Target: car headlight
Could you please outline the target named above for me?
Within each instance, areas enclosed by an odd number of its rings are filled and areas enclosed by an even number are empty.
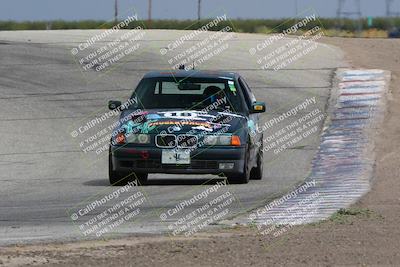
[[[237,140],[238,137],[237,136],[227,135],[208,135],[204,137],[204,145],[212,146],[219,145],[237,145],[237,143],[232,142],[233,139]]]
[[[116,144],[125,144],[126,142],[126,138],[124,134],[123,133],[119,133],[115,136],[115,140]]]
[[[147,134],[131,134],[126,136],[126,141],[127,143],[142,144],[149,144],[150,142],[150,136]]]

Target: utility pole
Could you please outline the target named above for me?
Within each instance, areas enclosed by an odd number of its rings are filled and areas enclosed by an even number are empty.
[[[389,17],[390,13],[390,8],[392,1],[390,0],[386,0],[386,16]]]
[[[148,22],[150,23],[152,19],[152,0],[148,0]]]
[[[295,16],[297,19],[298,13],[298,0],[295,0]]]
[[[114,20],[116,24],[118,21],[118,0],[115,0],[114,11]]]
[[[201,19],[201,0],[198,0],[198,21],[202,20]]]

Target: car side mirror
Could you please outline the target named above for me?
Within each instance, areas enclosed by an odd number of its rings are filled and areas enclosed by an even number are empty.
[[[108,103],[108,107],[110,110],[114,110],[118,108],[122,105],[122,102],[120,101],[110,100]]]
[[[262,113],[266,111],[265,103],[263,102],[254,102],[252,105],[251,111],[249,112],[254,113]]]

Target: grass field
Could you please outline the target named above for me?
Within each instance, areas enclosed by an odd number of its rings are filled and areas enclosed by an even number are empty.
[[[321,26],[325,29],[325,34],[329,36],[352,37],[387,37],[387,31],[395,27],[400,27],[400,18],[374,18],[372,26],[368,27],[367,17],[361,20],[343,19],[333,19],[321,18],[306,25],[305,30],[315,27],[316,25]],[[27,21],[23,22],[9,21],[0,21],[0,31],[13,30],[50,30],[73,29],[108,29],[115,25],[116,22],[87,20],[77,21],[65,21],[59,20],[57,21]],[[219,30],[227,26],[232,26],[233,30],[237,32],[260,33],[274,33],[282,31],[296,23],[295,19],[236,19],[222,22],[210,30]],[[128,28],[134,28],[140,25],[141,26],[148,29],[171,29],[192,30],[197,29],[211,20],[204,20],[200,21],[194,20],[154,20],[150,22],[146,21],[136,21],[129,24]]]

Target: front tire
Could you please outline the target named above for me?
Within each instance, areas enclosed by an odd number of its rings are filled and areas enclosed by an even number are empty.
[[[147,184],[148,178],[148,174],[146,173],[132,173],[132,178],[136,178],[138,180],[139,184],[139,185],[143,185]]]
[[[109,181],[112,186],[123,186],[127,184],[128,182],[133,181],[136,179],[138,180],[138,185],[145,185],[147,182],[148,178],[148,174],[146,173],[133,173],[129,174],[115,171],[113,170],[112,157],[111,151],[110,149],[109,158]]]
[[[244,166],[244,169],[242,173],[234,174],[230,175],[227,177],[229,184],[246,184],[249,182],[250,178],[250,173],[248,161],[249,157],[249,152],[247,148],[246,150]]]
[[[121,186],[126,185],[129,181],[128,177],[123,174],[124,173],[118,172],[113,170],[112,158],[111,151],[109,154],[109,173],[108,171],[109,177],[109,181],[112,186]]]
[[[250,179],[255,180],[261,180],[263,175],[263,146],[261,145],[257,154],[257,166],[252,168],[250,175]]]

